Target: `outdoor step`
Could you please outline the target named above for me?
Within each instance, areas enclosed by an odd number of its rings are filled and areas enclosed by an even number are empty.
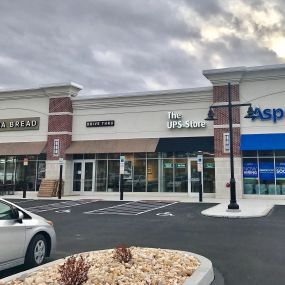
[[[57,180],[43,180],[41,183],[40,188],[38,193],[38,197],[54,197],[56,195],[57,189]]]

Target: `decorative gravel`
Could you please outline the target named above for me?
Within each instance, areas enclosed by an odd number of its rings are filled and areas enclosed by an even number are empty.
[[[88,262],[92,264],[89,270],[88,279],[84,284],[89,285],[179,285],[184,283],[193,273],[200,264],[197,259],[183,252],[171,250],[146,248],[130,247],[134,259],[129,263],[120,263],[113,259],[114,250],[103,250],[82,254]],[[58,269],[58,265],[64,262],[52,266],[43,268],[36,272],[29,275],[22,279],[6,282],[5,285],[61,285],[58,281],[59,276]]]

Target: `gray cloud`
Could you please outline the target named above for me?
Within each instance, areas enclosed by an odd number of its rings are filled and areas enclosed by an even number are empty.
[[[284,18],[280,19],[278,23],[263,25],[254,18],[248,19],[226,8],[224,0],[217,1],[155,0],[58,0],[1,0],[0,5],[0,87],[9,88],[25,87],[58,82],[75,81],[85,86],[83,94],[130,92],[156,89],[185,88],[209,85],[208,81],[202,76],[202,69],[241,65],[256,65],[280,63],[284,60],[259,40],[275,32],[283,33],[282,27]],[[265,1],[240,1],[241,4],[246,5],[254,11],[265,11],[275,9],[278,14],[284,8],[282,1],[275,0],[275,7],[268,7]],[[221,33],[214,40],[206,37],[216,32]],[[246,36],[249,32],[248,24],[253,30],[253,34]],[[225,27],[231,32],[222,32]],[[216,30],[207,32],[212,26]],[[190,17],[183,17],[188,13]]]

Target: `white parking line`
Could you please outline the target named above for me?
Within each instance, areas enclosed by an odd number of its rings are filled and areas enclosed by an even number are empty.
[[[84,214],[103,214],[128,215],[132,215],[134,216],[143,214],[152,211],[159,209],[178,203],[177,201],[148,201],[142,200],[144,201],[140,201],[130,202],[114,206],[104,208],[91,211],[84,212]]]
[[[93,200],[86,200],[70,201],[60,202],[56,203],[37,206],[26,208],[25,209],[31,212],[36,213],[44,212],[48,211],[59,210],[64,208],[68,208],[82,205],[96,202],[100,201],[99,199],[95,199]]]

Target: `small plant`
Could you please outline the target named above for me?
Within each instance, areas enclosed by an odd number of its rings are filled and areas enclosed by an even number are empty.
[[[132,259],[132,254],[130,248],[129,248],[124,245],[117,245],[114,252],[113,258],[121,263],[127,263],[131,261]]]
[[[91,265],[87,264],[87,263],[81,255],[80,257],[70,256],[64,263],[64,264],[59,266],[59,270],[60,276],[59,280],[60,284],[65,285],[80,285],[88,280],[88,272],[91,266]]]

